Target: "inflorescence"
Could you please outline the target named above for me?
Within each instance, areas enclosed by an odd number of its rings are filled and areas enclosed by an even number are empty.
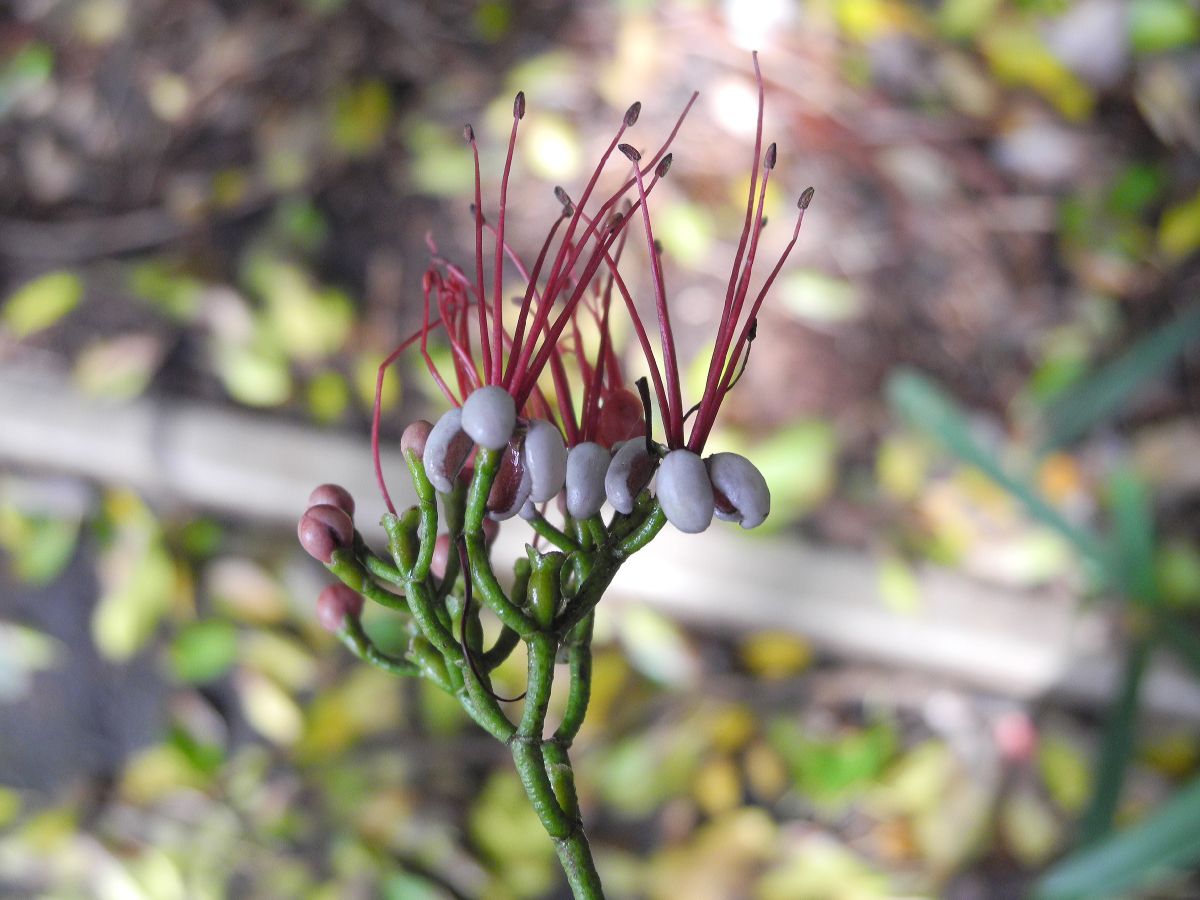
[[[526,97],[517,94],[494,225],[483,214],[478,148],[472,127],[463,129],[475,161],[473,274],[444,259],[431,240],[432,264],[424,276],[422,327],[388,356],[379,369],[372,433],[375,474],[388,511],[383,520],[390,559],[376,555],[354,527],[354,499],[339,486],[315,488],[297,529],[302,546],[339,579],[318,598],[317,618],[363,660],[395,673],[427,677],[456,696],[476,721],[511,748],[525,788],[556,848],[577,898],[602,896],[580,823],[567,751],[582,721],[589,694],[592,611],[623,561],[651,540],[668,521],[681,532],[703,532],[715,516],[753,529],[770,513],[770,490],[758,469],[742,455],[722,452],[701,456],[721,406],[746,367],[761,306],[797,240],[813,189],[802,192],[791,240],[754,295],[750,286],[763,227],[765,190],[778,158],[775,143],[762,150],[764,89],[755,54],[758,107],[754,156],[743,227],[729,276],[703,395],[686,411],[658,241],[654,236],[649,200],[672,166],[671,146],[697,95],[693,95],[656,151],[643,153],[623,139],[638,121],[642,105],[632,104],[577,198],[556,187],[560,209],[530,267],[505,238],[509,179]],[[434,423],[419,420],[407,426],[399,443],[419,504],[398,513],[388,490],[380,457],[380,397],[385,370],[414,345],[451,408]],[[650,266],[658,331],[657,349],[620,269],[631,227],[641,230]],[[488,553],[499,523],[518,515],[536,532],[506,591],[495,576]],[[491,685],[491,673],[521,641],[528,647],[528,691],[518,721],[512,721]],[[403,614],[410,640],[403,656],[389,656],[374,645],[360,623],[364,597]],[[613,316],[624,313],[630,323],[649,375],[629,387],[612,336]],[[553,663],[562,653],[570,665],[567,707],[552,738],[544,735]],[[614,192],[598,195],[598,183],[616,153],[629,162],[629,174]],[[505,263],[524,283],[515,314],[506,316]],[[429,349],[430,336],[439,329],[450,347],[449,371],[441,371]],[[501,633],[486,648],[479,608],[489,607],[501,622]],[[490,284],[485,274],[485,245],[492,248]],[[663,439],[653,438],[655,405]]]

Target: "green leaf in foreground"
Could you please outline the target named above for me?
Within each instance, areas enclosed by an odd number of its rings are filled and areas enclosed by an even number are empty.
[[[1051,869],[1036,885],[1034,896],[1040,900],[1068,900],[1072,898],[1097,898],[1118,895],[1155,881],[1200,861],[1200,778],[1195,778],[1146,820],[1067,858]]]
[[[5,304],[0,317],[5,327],[20,340],[51,326],[74,309],[83,295],[83,284],[78,275],[65,271],[53,271],[26,283],[10,296]]]

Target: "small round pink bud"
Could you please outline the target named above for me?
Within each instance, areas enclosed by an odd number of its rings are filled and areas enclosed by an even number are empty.
[[[426,442],[433,428],[432,424],[425,420],[417,420],[407,425],[402,434],[400,440],[401,452],[406,455],[411,451],[419,458],[424,455]]]
[[[330,585],[323,589],[318,597],[316,607],[316,618],[321,627],[330,632],[335,633],[343,627],[347,618],[357,619],[363,608],[363,598],[347,586],[339,583]]]
[[[324,505],[334,506],[344,511],[349,517],[353,518],[355,510],[355,502],[349,492],[344,488],[338,485],[329,483],[320,485],[312,491],[308,499],[309,506]]]
[[[298,538],[305,551],[318,560],[326,564],[331,562],[332,555],[335,551],[352,545],[354,534],[353,522],[343,509],[327,504],[318,504],[309,508],[300,519],[298,525]]]

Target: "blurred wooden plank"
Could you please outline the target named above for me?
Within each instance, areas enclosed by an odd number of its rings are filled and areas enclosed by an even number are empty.
[[[793,539],[756,539],[719,524],[702,536],[683,536],[670,529],[623,568],[614,586],[611,603],[645,602],[683,620],[734,630],[779,629],[797,632],[831,653],[922,671],[1024,699],[1050,694],[1090,705],[1104,704],[1117,677],[1116,655],[1105,617],[1062,594],[1027,594],[985,585],[931,566],[919,574],[921,609],[909,615],[889,610],[879,591],[876,560],[858,551],[805,545]],[[334,480],[350,489],[360,505],[359,523],[377,522],[384,509],[374,485],[366,439],[278,422],[259,416],[190,404],[167,405],[148,400],[111,406],[83,396],[64,383],[0,369],[0,465],[63,472],[103,482],[127,484],[161,501],[185,504],[247,518],[294,523],[313,485]],[[1159,659],[1145,683],[1150,708],[1200,721],[1200,685]],[[397,453],[387,453],[384,465],[398,506],[414,502]],[[496,553],[515,557],[528,536],[518,524],[503,529]]]

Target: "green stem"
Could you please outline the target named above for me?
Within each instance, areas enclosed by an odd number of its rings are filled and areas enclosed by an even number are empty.
[[[590,698],[590,688],[592,668],[591,640],[594,617],[588,614],[571,632],[566,642],[570,680],[569,691],[563,716],[554,738],[564,749],[570,746],[583,724]]]
[[[534,622],[508,599],[492,571],[482,530],[482,523],[486,510],[487,499],[499,465],[500,453],[479,447],[476,455],[474,475],[468,492],[464,526],[464,534],[472,581],[481,600],[493,610],[503,623],[524,637],[535,630]]]
[[[575,542],[562,531],[547,520],[539,513],[535,512],[534,516],[526,520],[534,531],[555,547],[565,553],[569,553],[579,549]]]
[[[574,896],[575,900],[603,900],[604,896],[602,885],[592,857],[589,844],[581,827],[564,839],[555,841],[555,849]]]
[[[347,616],[337,634],[348,649],[359,659],[393,675],[410,676],[421,675],[421,670],[416,664],[408,660],[391,656],[382,652],[370,639],[362,627],[360,620],[354,617]]]

